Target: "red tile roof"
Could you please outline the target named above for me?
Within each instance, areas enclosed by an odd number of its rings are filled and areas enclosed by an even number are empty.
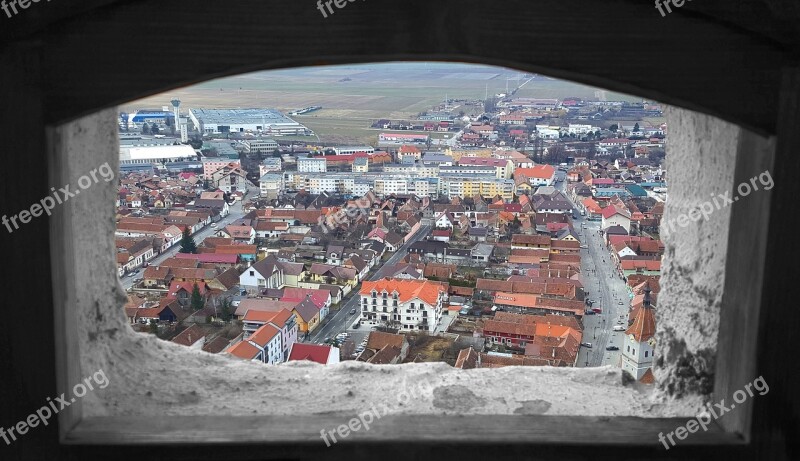
[[[310,360],[311,361],[326,365],[332,349],[331,346],[318,345],[314,344],[293,343],[289,354],[288,361]]]

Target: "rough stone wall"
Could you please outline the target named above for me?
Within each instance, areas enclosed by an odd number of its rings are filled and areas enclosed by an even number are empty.
[[[668,129],[667,162],[668,197],[661,227],[665,246],[665,254],[662,265],[661,291],[656,312],[657,324],[656,366],[654,370],[658,385],[666,397],[682,397],[688,394],[710,394],[712,390],[719,323],[720,305],[723,291],[730,216],[730,207],[725,207],[695,221],[688,219],[688,225],[682,227],[677,224],[679,216],[686,215],[704,203],[713,202],[718,195],[733,191],[734,171],[738,142],[741,131],[739,127],[707,115],[671,107],[666,114]],[[672,231],[664,233],[667,223],[673,223]]]
[[[711,377],[727,238],[728,211],[719,211],[709,221],[696,223],[668,238],[663,287],[658,314],[659,387],[623,386],[620,369],[613,367],[586,369],[557,369],[544,366],[460,371],[441,363],[387,366],[347,363],[329,367],[299,363],[272,366],[244,362],[191,349],[132,332],[123,315],[124,293],[116,276],[113,215],[117,184],[100,182],[63,206],[58,212],[69,213],[76,238],[75,267],[67,270],[77,281],[75,311],[79,327],[80,359],[83,377],[102,369],[111,381],[107,388],[90,392],[84,399],[84,415],[167,415],[340,414],[349,417],[376,404],[385,403],[397,413],[454,414],[518,414],[680,416],[695,415]],[[700,199],[730,188],[738,128],[706,116],[679,110],[669,111],[670,200],[666,213],[667,220],[698,205]],[[60,155],[67,156],[70,177],[77,178],[107,161],[117,173],[116,110],[110,109],[60,127],[59,134],[66,141]],[[417,393],[413,399],[399,399],[403,391]]]

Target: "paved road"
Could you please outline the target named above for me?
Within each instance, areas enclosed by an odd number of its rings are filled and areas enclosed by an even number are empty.
[[[626,285],[617,272],[611,259],[611,255],[604,243],[603,237],[599,235],[600,221],[589,221],[582,217],[574,221],[582,245],[587,245],[588,249],[581,249],[581,277],[587,297],[595,302],[593,307],[602,307],[602,314],[584,316],[584,332],[583,341],[592,344],[592,348],[581,347],[577,363],[579,367],[609,365],[620,366],[620,351],[606,351],[605,347],[613,345],[622,348],[624,332],[614,332],[613,327],[621,320],[627,325],[630,300]],[[566,172],[557,171],[557,177],[561,179],[555,186],[566,195]]]
[[[246,214],[242,208],[243,201],[253,193],[258,191],[255,187],[248,185],[248,193],[243,200],[237,200],[234,204],[229,207],[229,215],[217,223],[216,230],[209,225],[193,235],[196,244],[199,246],[204,239],[214,235],[216,231],[220,230],[232,222],[241,218]],[[165,260],[176,255],[181,245],[178,243],[163,253],[150,260],[148,265],[159,265]],[[140,273],[133,275],[127,275],[121,278],[121,283],[124,289],[127,290],[132,287],[134,280],[141,277],[144,270],[140,268]]]
[[[308,341],[318,343],[324,342],[327,338],[332,337],[350,328],[351,326],[360,315],[360,298],[358,295],[360,285],[351,291],[349,299],[347,299],[339,310],[330,315],[329,320],[322,326],[317,328],[311,335]],[[388,260],[379,269],[369,280],[374,281],[389,275],[389,267],[400,262],[401,259],[407,254],[407,250],[410,245],[422,239],[429,234],[431,230],[431,226],[421,226],[417,233],[405,244]],[[355,309],[355,314],[350,313],[351,309]]]
[[[602,235],[597,234],[601,223],[597,221],[585,221],[587,226],[581,230],[581,236],[584,244],[588,245],[588,249],[583,250],[582,267],[582,275],[585,291],[589,292],[587,297],[595,302],[593,306],[602,308],[602,314],[584,316],[584,342],[590,342],[593,346],[588,362],[589,366],[612,365],[619,365],[619,351],[605,351],[606,346],[613,345],[621,348],[623,332],[615,332],[611,329],[620,321],[620,316],[624,316],[623,321],[627,325],[627,317],[630,300],[626,286],[618,274],[610,258],[610,254],[604,244]],[[584,355],[584,366],[586,366],[586,360]]]

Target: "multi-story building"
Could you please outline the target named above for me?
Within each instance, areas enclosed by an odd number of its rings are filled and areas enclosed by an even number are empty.
[[[355,159],[354,159],[352,167],[352,172],[357,173],[365,173],[369,171],[369,161],[367,157],[360,157]]]
[[[272,172],[279,172],[283,170],[281,158],[277,157],[270,157],[263,160],[259,167],[259,172],[260,176]]]
[[[514,173],[515,165],[511,160],[498,158],[462,158],[459,162],[459,166],[464,166],[468,167],[470,166],[493,167],[495,170],[495,177],[499,179],[510,179]]]
[[[297,171],[299,172],[312,173],[327,172],[327,160],[323,157],[308,157],[304,158],[297,158]]]
[[[270,364],[277,364],[283,362],[285,357],[282,346],[282,338],[280,330],[271,324],[265,324],[246,339],[230,347],[226,352],[236,357],[248,360],[252,360]]]
[[[250,153],[255,153],[268,154],[272,153],[279,148],[278,143],[271,139],[256,139],[252,140],[248,140],[241,142],[244,146],[245,152]]]
[[[387,164],[383,166],[383,172],[389,174],[397,174],[409,177],[428,178],[434,178],[438,176],[439,172],[439,167],[435,165],[415,164]]]
[[[498,179],[494,177],[494,172],[487,174],[444,174],[440,176],[438,190],[439,194],[450,198],[457,197],[464,198],[479,195],[486,198],[492,198],[498,195],[505,200],[512,200],[514,196],[515,184],[514,180],[508,179]]]
[[[207,157],[202,159],[203,169],[203,173],[205,178],[211,178],[213,173],[220,169],[224,167],[229,166],[233,168],[241,168],[240,160],[232,160],[226,157]]]
[[[283,352],[283,360],[286,360],[291,345],[297,341],[298,327],[296,316],[293,312],[287,309],[282,309],[277,311],[248,310],[242,320],[243,324],[243,338],[248,339],[260,328],[267,323],[280,330],[281,348]]]
[[[261,176],[259,180],[260,194],[263,197],[267,197],[273,199],[277,198],[280,193],[284,188],[284,179],[283,175],[276,173],[268,173]]]
[[[399,326],[400,331],[422,331],[433,332],[441,318],[443,306],[447,296],[446,290],[442,284],[426,280],[398,279],[385,278],[380,280],[371,282],[367,281],[363,282],[360,292],[361,318],[362,323]]]

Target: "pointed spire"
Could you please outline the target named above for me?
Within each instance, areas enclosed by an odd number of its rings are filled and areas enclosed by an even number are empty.
[[[651,290],[649,284],[649,282],[647,282],[644,289],[643,307],[646,308],[650,308],[651,306],[651,295],[650,297]]]

